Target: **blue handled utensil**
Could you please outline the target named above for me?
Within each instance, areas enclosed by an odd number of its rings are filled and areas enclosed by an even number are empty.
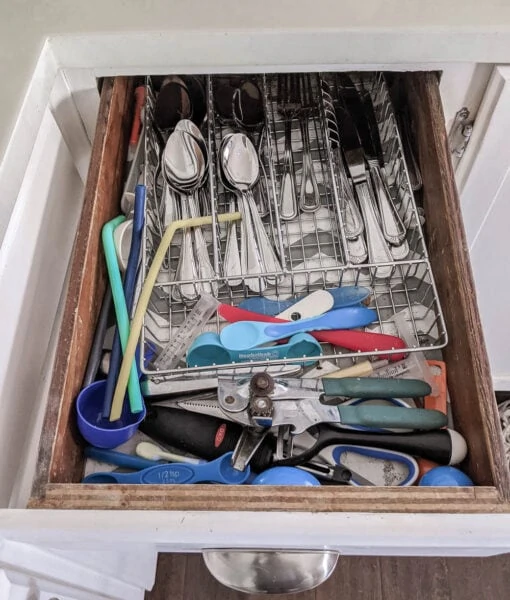
[[[304,366],[308,366],[315,363],[315,360],[303,360],[303,356],[307,358],[320,356],[322,352],[321,346],[317,340],[308,334],[297,334],[291,337],[288,343],[274,346],[255,348],[244,351],[229,351],[224,347],[218,334],[206,332],[199,335],[192,343],[187,353],[187,363],[189,367],[198,367],[242,362],[296,358],[296,362]]]
[[[239,303],[239,308],[250,311],[269,316],[275,316],[286,310],[302,300],[305,296],[298,297],[298,298],[280,301],[268,299],[262,296],[258,296],[248,298]],[[334,302],[332,309],[336,309],[354,306],[361,303],[369,297],[371,293],[371,289],[360,286],[346,286],[327,290],[333,297]]]
[[[124,282],[124,293],[127,313],[130,315],[133,307],[136,283],[136,276],[141,248],[145,206],[145,186],[141,185],[137,185],[135,189],[135,197],[133,221],[132,237],[125,277]],[[110,360],[104,401],[103,410],[103,417],[108,418],[111,412],[113,396],[120,368],[122,357],[122,353],[121,342],[118,327],[115,333]]]
[[[250,470],[249,466],[243,471],[236,470],[231,465],[232,451],[211,462],[195,465],[180,463],[162,464],[133,473],[96,473],[86,476],[81,483],[98,484],[153,484],[157,485],[166,484],[188,484],[204,482],[218,483],[232,485],[245,483],[250,478]]]
[[[350,445],[339,445],[330,447],[320,453],[321,458],[331,461],[326,458],[330,455],[333,460],[333,464],[340,464],[352,469],[353,475],[350,484],[356,486],[364,484],[355,477],[358,472],[371,480],[375,485],[386,486],[409,486],[415,483],[419,473],[419,468],[415,459],[410,455],[392,450]]]
[[[267,323],[251,321],[242,321],[230,324],[221,331],[220,338],[223,345],[230,351],[245,351],[260,345],[289,337],[295,334],[323,330],[351,329],[365,326],[377,320],[377,314],[375,310],[362,307],[349,307],[335,310],[320,316],[287,323]]]
[[[86,457],[97,461],[135,470],[140,470],[150,468],[162,464],[160,461],[150,460],[116,451],[89,446],[86,447],[84,452]]]

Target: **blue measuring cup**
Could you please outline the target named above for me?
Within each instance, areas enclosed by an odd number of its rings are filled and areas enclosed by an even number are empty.
[[[322,352],[319,342],[309,334],[297,334],[291,337],[287,344],[264,347],[259,347],[243,351],[227,350],[221,342],[219,334],[206,332],[199,335],[192,343],[187,353],[187,363],[189,367],[218,365],[252,361],[273,360],[288,358],[297,358],[296,362],[305,366],[313,365],[316,360],[302,360],[320,356]]]
[[[82,483],[95,484],[153,484],[157,485],[166,484],[188,484],[204,482],[209,482],[233,485],[246,483],[250,476],[250,469],[249,465],[244,471],[235,470],[231,465],[232,451],[208,463],[194,465],[181,463],[172,463],[159,465],[131,473],[104,472],[91,474],[82,479]]]

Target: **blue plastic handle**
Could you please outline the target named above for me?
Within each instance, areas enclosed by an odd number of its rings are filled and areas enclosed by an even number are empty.
[[[239,308],[269,316],[275,316],[289,308],[305,297],[304,295],[294,299],[280,301],[268,299],[262,296],[258,296],[248,298],[239,303]],[[333,296],[334,300],[333,309],[348,307],[358,305],[371,295],[371,289],[360,286],[345,286],[326,290]]]
[[[195,465],[180,463],[164,464],[155,466],[133,473],[95,473],[83,478],[82,483],[92,484],[96,483],[141,484],[152,484],[156,485],[167,484],[189,484],[203,482],[209,482],[234,485],[246,483],[251,474],[249,466],[243,471],[235,470],[231,465],[232,451],[211,462]]]
[[[85,448],[85,456],[92,459],[121,467],[137,470],[145,469],[159,465],[161,461],[154,461],[115,451],[89,446]]]
[[[377,314],[375,310],[362,307],[348,307],[334,310],[319,316],[301,320],[294,322],[284,323],[268,324],[264,329],[264,334],[270,338],[278,339],[298,333],[328,329],[351,329],[365,326],[377,320]]]
[[[112,292],[118,329],[120,333],[121,344],[123,349],[127,343],[130,327],[129,317],[126,305],[121,276],[116,253],[113,235],[113,229],[126,219],[123,215],[108,222],[103,226],[102,233],[102,239],[109,279]],[[128,386],[128,393],[131,411],[133,413],[142,412],[144,407],[143,400],[140,389],[138,372],[134,360],[130,370]]]
[[[141,247],[144,222],[145,206],[145,186],[141,185],[137,185],[135,189],[135,197],[133,223],[132,238],[124,282],[124,293],[128,315],[130,315],[133,307],[136,284],[136,277]],[[122,358],[122,353],[121,342],[118,328],[116,328],[115,333],[110,360],[107,380],[103,408],[103,418],[109,418],[114,392],[118,377]]]

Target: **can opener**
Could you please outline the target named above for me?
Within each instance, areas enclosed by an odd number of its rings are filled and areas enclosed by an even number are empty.
[[[242,424],[245,428],[232,459],[234,468],[244,469],[271,427],[289,426],[292,435],[297,435],[316,425],[323,423],[333,423],[374,427],[428,430],[438,429],[446,425],[446,417],[441,413],[433,410],[378,406],[341,406],[341,402],[348,398],[371,398],[420,397],[428,394],[431,386],[420,380],[397,380],[370,378],[323,379],[322,382],[296,379],[275,379],[265,372],[259,372],[250,377],[237,380],[218,378],[217,401],[210,396],[170,401],[172,406],[225,418]],[[161,405],[169,406],[168,401],[162,401]]]

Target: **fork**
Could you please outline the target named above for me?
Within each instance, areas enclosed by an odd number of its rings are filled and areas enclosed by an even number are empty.
[[[314,99],[311,79],[309,74],[298,76],[298,82],[300,93],[300,106],[297,111],[299,119],[303,145],[302,174],[299,203],[299,208],[304,212],[314,212],[318,210],[320,206],[320,196],[311,153],[311,147],[309,133],[309,119],[313,112],[314,108]]]
[[[357,130],[348,112],[341,107],[337,107],[337,119],[343,145],[346,162],[353,182],[365,223],[366,239],[370,263],[389,263],[378,267],[375,271],[375,278],[382,279],[391,277],[393,270],[393,258],[384,236],[375,210],[373,194],[369,172],[366,167],[366,159]]]
[[[280,198],[280,215],[282,220],[293,220],[298,214],[297,196],[296,191],[294,165],[292,154],[292,120],[296,115],[299,108],[299,93],[297,76],[293,74],[278,75],[277,105],[279,111],[282,115],[284,119],[285,133],[285,144],[281,183]]]

